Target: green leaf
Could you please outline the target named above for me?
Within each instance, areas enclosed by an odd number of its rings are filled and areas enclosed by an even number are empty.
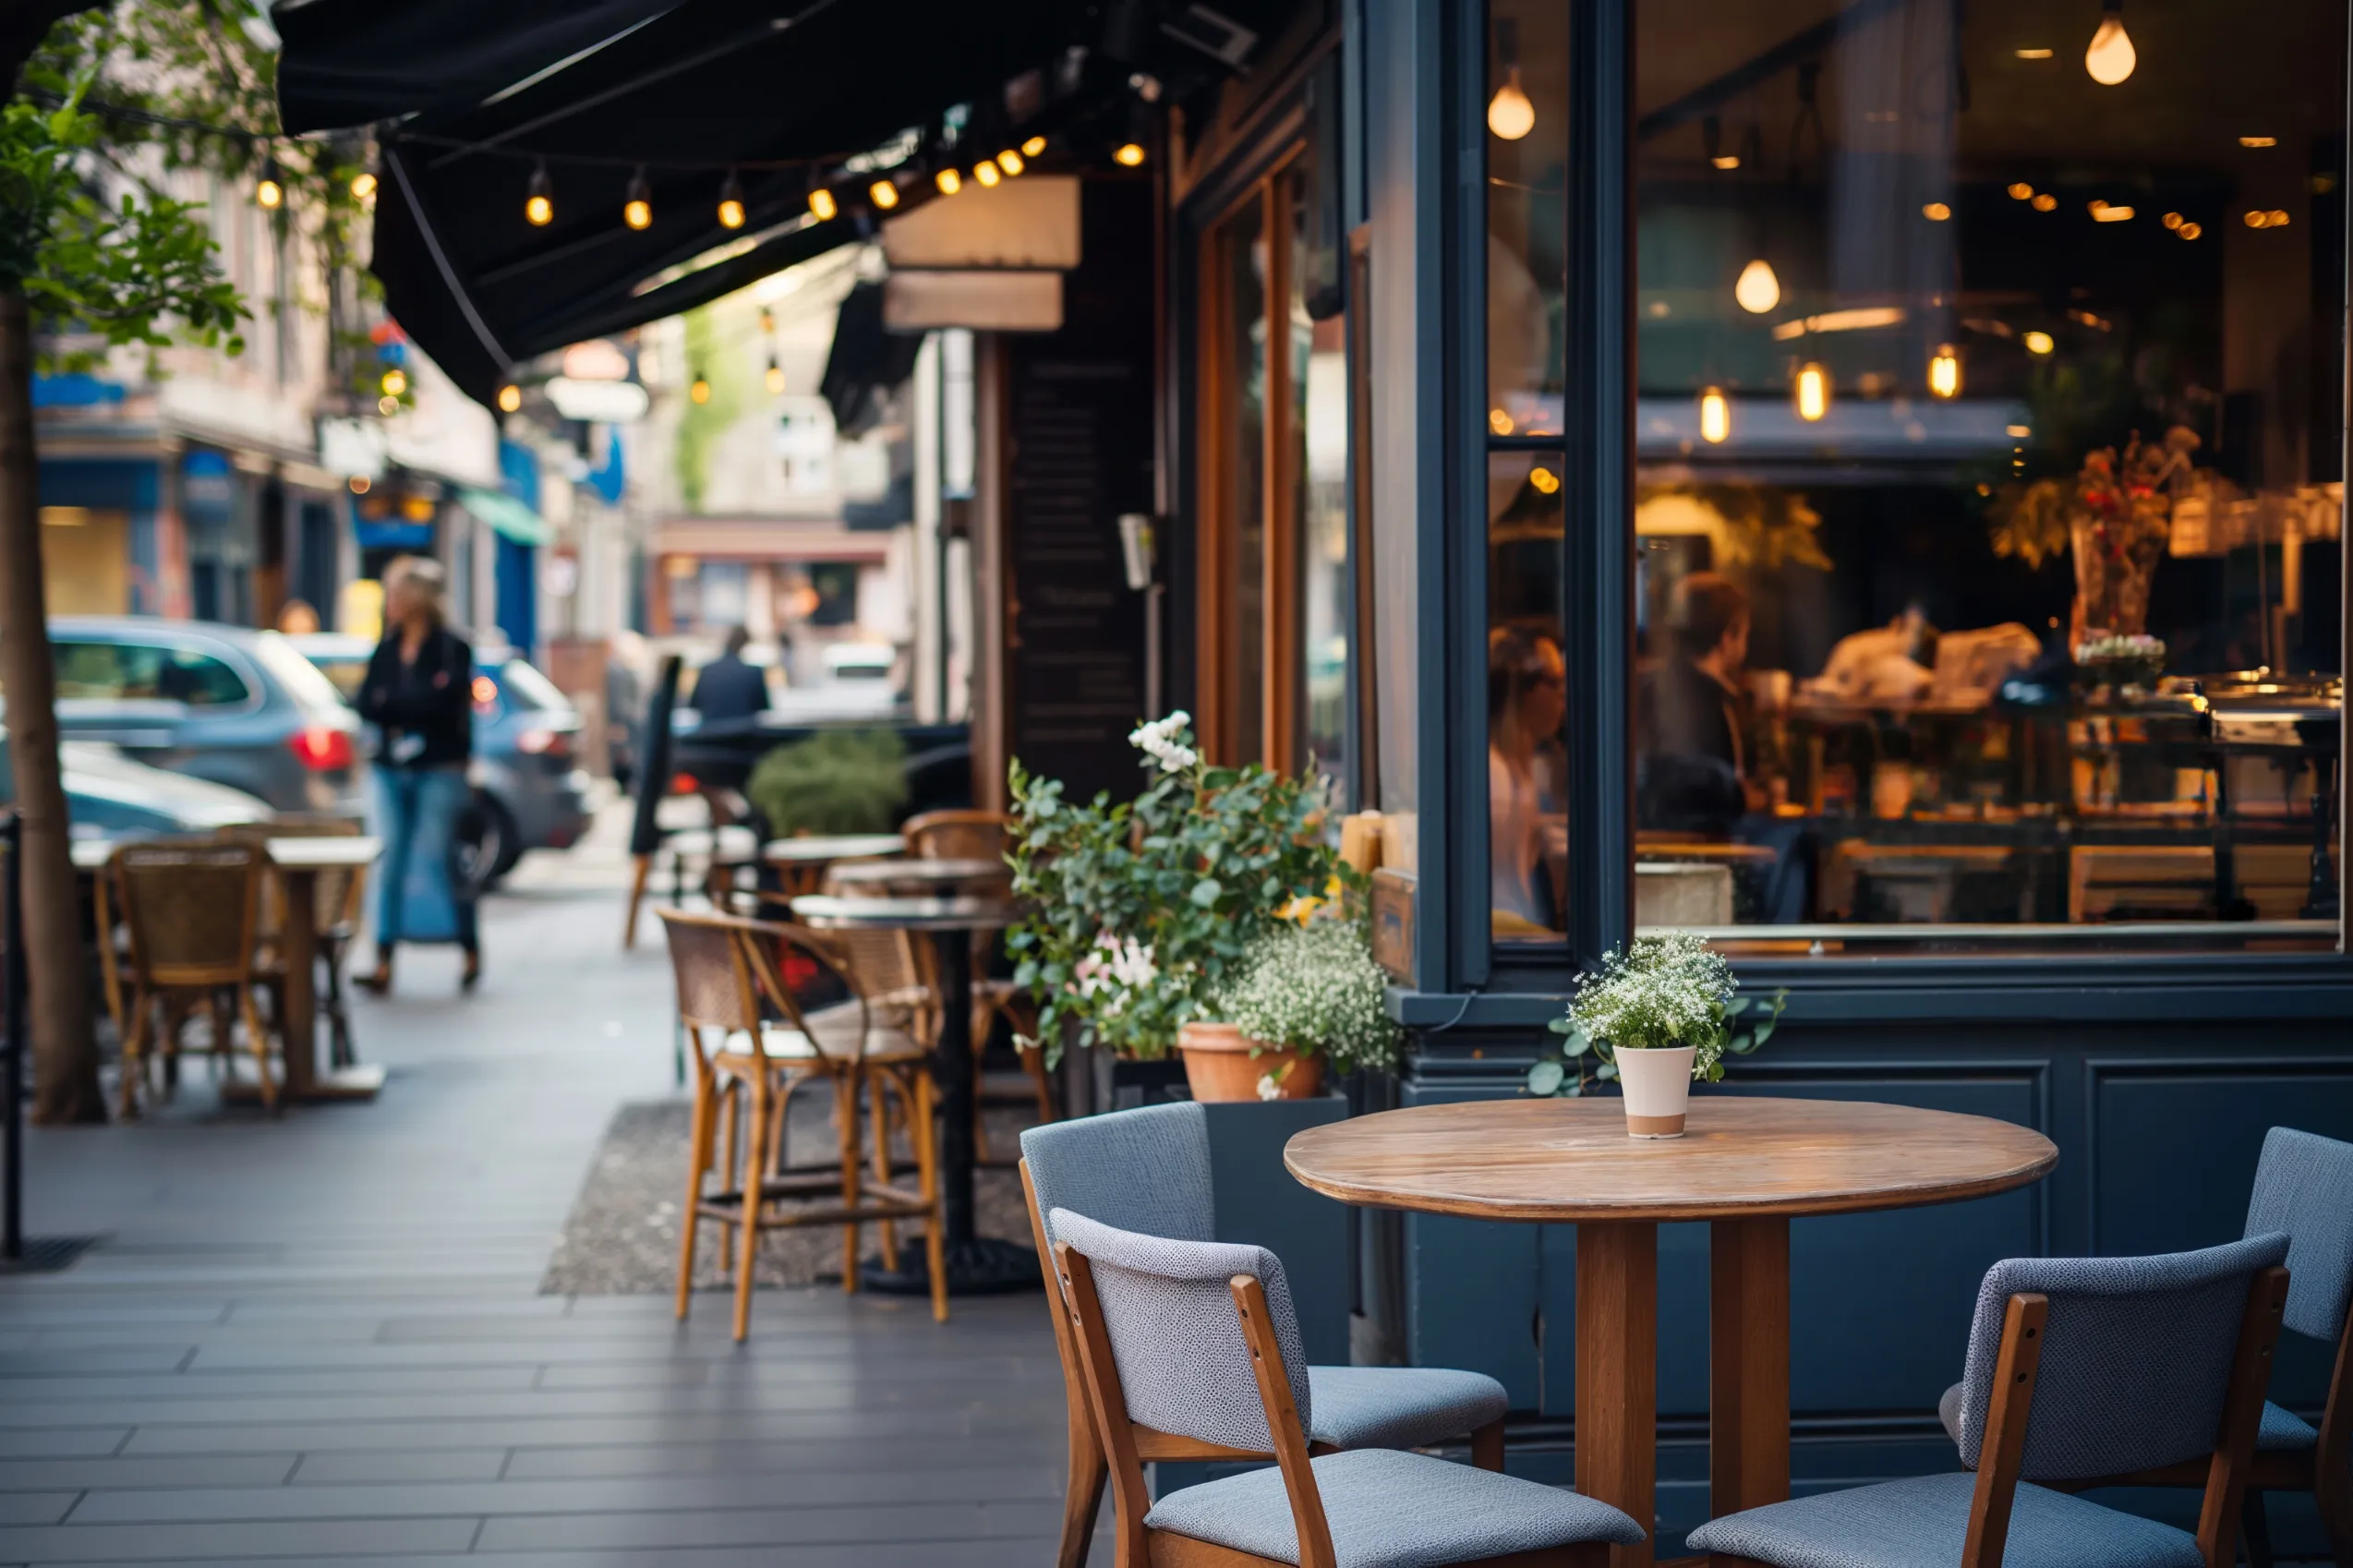
[[[1602,1063],[1596,1070],[1596,1078],[1602,1080],[1615,1080],[1618,1076],[1618,1069],[1614,1061]]]
[[[1192,903],[1200,908],[1206,909],[1213,907],[1225,891],[1222,885],[1216,878],[1203,877],[1195,883],[1190,891],[1189,897]]]
[[[1561,1061],[1547,1058],[1538,1062],[1529,1069],[1526,1080],[1526,1087],[1529,1093],[1540,1097],[1550,1097],[1560,1092],[1567,1074]]]

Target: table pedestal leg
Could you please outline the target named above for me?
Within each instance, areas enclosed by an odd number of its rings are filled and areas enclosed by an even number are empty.
[[[1790,1496],[1790,1323],[1789,1221],[1784,1217],[1715,1220],[1711,1227],[1710,1278],[1710,1515],[1714,1517],[1785,1500]]]
[[[1656,1514],[1657,1227],[1651,1223],[1612,1222],[1579,1224],[1576,1237],[1576,1333],[1575,1477],[1576,1490],[1624,1511],[1651,1536]],[[1655,1544],[1647,1538],[1639,1545],[1610,1547],[1610,1568],[1651,1568]]]
[[[317,1013],[315,978],[318,949],[316,921],[317,871],[307,868],[282,868],[277,872],[284,892],[281,942],[285,968],[284,1017],[277,1021],[284,1035],[284,1073],[280,1097],[289,1103],[372,1099],[380,1090],[384,1077],[381,1067],[355,1067],[321,1075],[317,1071],[315,1055]],[[259,1097],[257,1089],[235,1082],[224,1086],[224,1098],[247,1099]]]
[[[975,1043],[971,1030],[971,936],[968,930],[944,930],[935,933],[940,1027],[933,1070],[940,1091],[939,1171],[940,1209],[950,1295],[990,1294],[1042,1288],[1044,1281],[1033,1248],[978,1235],[975,1219],[973,1118],[976,1097]],[[862,1271],[867,1289],[893,1294],[929,1294],[929,1278],[921,1259],[900,1271]]]

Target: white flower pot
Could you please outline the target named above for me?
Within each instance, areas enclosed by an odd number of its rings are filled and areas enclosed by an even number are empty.
[[[1683,1136],[1695,1053],[1694,1046],[1659,1049],[1618,1049],[1613,1055],[1623,1092],[1629,1136],[1638,1139],[1675,1138]]]

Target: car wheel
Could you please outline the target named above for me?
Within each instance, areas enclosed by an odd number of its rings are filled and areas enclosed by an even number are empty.
[[[512,816],[494,798],[477,791],[455,847],[456,869],[467,890],[477,896],[493,887],[519,856],[519,848],[514,848],[515,831]]]

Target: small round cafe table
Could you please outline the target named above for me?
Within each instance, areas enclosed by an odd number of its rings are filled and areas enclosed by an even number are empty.
[[[966,891],[980,883],[1009,884],[1011,870],[1001,861],[970,859],[904,859],[865,861],[833,866],[826,874],[831,885],[854,890],[862,898],[872,892],[908,896]]]
[[[1014,923],[1018,913],[1010,902],[977,898],[846,897],[810,895],[791,900],[795,917],[816,930],[876,929],[929,934],[936,949],[940,1022],[934,1069],[940,1092],[939,1190],[945,1260],[950,1294],[974,1295],[1042,1288],[1043,1277],[1033,1248],[978,1235],[975,1212],[973,1115],[976,1076],[971,1015],[973,935],[1001,930]],[[866,1288],[891,1293],[927,1294],[930,1286],[920,1254],[902,1271],[867,1271],[861,1275]]]
[[[829,867],[844,862],[862,862],[905,854],[906,841],[896,833],[811,836],[769,840],[760,848],[762,862],[775,868],[787,896],[815,891]]]
[[[1297,1134],[1285,1146],[1285,1167],[1308,1188],[1351,1204],[1483,1219],[1576,1224],[1575,1488],[1622,1509],[1648,1527],[1656,1500],[1657,1228],[1661,1222],[1710,1221],[1710,1512],[1715,1517],[1789,1497],[1790,1218],[1935,1204],[2002,1192],[2036,1181],[2057,1164],[2057,1148],[2037,1131],[1997,1120],[1878,1103],[1695,1094],[1683,1139],[1649,1140],[1628,1137],[1620,1099],[1518,1100],[1417,1106],[1330,1124]],[[1648,1568],[1654,1543],[1611,1548],[1611,1568]]]

